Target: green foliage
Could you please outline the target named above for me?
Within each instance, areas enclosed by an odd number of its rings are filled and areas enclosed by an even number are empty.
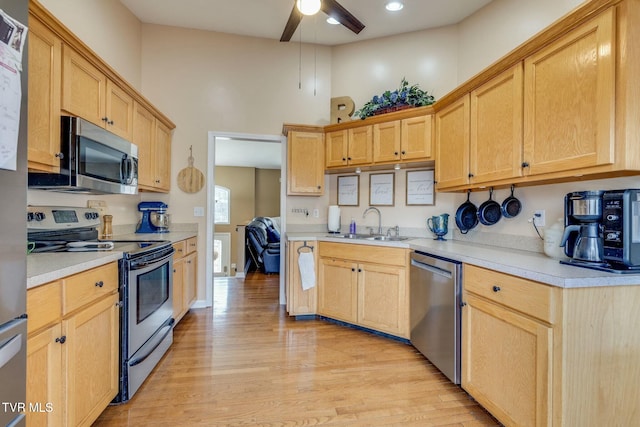
[[[408,106],[412,106],[416,107],[430,105],[435,102],[435,98],[427,92],[420,89],[417,83],[410,86],[405,77],[403,77],[399,88],[393,91],[386,90],[381,96],[375,95],[371,100],[364,104],[362,108],[355,112],[354,114],[362,119],[374,115],[378,110],[390,107]]]

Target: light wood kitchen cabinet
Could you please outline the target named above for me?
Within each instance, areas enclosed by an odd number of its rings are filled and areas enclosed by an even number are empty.
[[[62,46],[62,40],[31,14],[29,18],[28,72],[28,169],[50,172],[60,172],[60,143],[61,74]]]
[[[554,356],[554,323],[560,321],[555,306],[560,303],[559,289],[472,266],[465,265],[463,276],[464,284],[462,320],[462,387],[505,425],[522,426],[540,426],[552,424],[552,364]]]
[[[408,338],[409,334],[408,275],[408,255],[405,249],[387,247],[321,242],[319,244],[318,314],[397,336]]]
[[[173,244],[175,250],[173,264],[173,316],[177,323],[187,312],[196,300],[197,296],[197,237],[193,237],[188,239],[177,242]]]
[[[302,241],[287,241],[287,254],[288,260],[286,274],[286,307],[287,311],[290,316],[306,315],[316,314],[317,308],[317,288],[318,274],[316,270],[316,286],[303,291],[298,262],[299,251],[312,251],[314,258],[314,264],[318,267],[317,245],[312,245]],[[304,248],[305,245],[309,247]]]
[[[371,164],[373,161],[373,125],[367,125],[348,129],[330,132],[326,133],[325,137],[326,145],[326,168],[363,165]]]
[[[432,151],[432,127],[433,115],[421,116],[375,124],[373,126],[373,159],[374,163],[391,163],[403,161],[431,160],[433,158]]]
[[[130,141],[133,133],[133,98],[115,84],[98,68],[69,46],[63,44],[62,81],[62,110],[70,114],[81,117]]]
[[[614,130],[615,114],[615,10],[611,8],[596,18],[582,25],[524,60],[524,84],[524,151],[525,173],[531,175],[562,171],[568,171],[613,163],[615,158]]]
[[[296,195],[319,196],[324,194],[324,158],[325,154],[324,143],[324,135],[319,132],[312,132],[290,131],[288,135],[287,156],[288,154],[287,171],[287,195]]]
[[[435,170],[437,189],[442,189],[464,185],[468,183],[469,177],[470,124],[470,95],[466,95],[436,113],[435,118],[435,141],[436,149]]]
[[[147,109],[138,103],[134,101],[133,116],[133,143],[138,146],[138,169],[139,173],[138,182],[140,189],[159,192],[166,192],[170,191],[171,153],[171,130],[158,119]]]
[[[28,326],[27,385],[27,402],[51,403],[51,411],[27,412],[28,424],[36,426],[90,426],[118,393],[119,365],[119,325],[118,266],[115,262],[27,290],[27,313],[30,320]]]

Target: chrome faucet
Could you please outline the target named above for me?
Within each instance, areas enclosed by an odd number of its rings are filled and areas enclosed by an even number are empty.
[[[363,218],[365,218],[368,212],[373,211],[377,212],[378,216],[378,235],[382,235],[381,216],[381,214],[378,208],[374,207],[369,207],[364,211],[363,216]]]

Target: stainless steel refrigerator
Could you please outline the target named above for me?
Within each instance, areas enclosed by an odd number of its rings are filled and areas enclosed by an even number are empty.
[[[16,123],[15,117],[19,115],[18,142],[15,157],[15,170],[0,169],[0,426],[25,426],[25,413],[29,407],[26,397],[26,340],[27,336],[26,301],[26,257],[27,151],[27,40],[22,49],[22,69],[19,83],[21,91],[19,112],[11,118],[6,107],[7,94],[1,90],[10,86],[6,79],[0,82],[0,92],[5,99],[0,99],[0,134],[1,142],[6,143],[7,130],[12,123]],[[0,0],[0,9],[12,18],[23,24],[28,26],[28,0]],[[3,18],[0,24],[0,40],[4,39],[5,46],[13,29],[11,44],[21,43],[16,32],[20,32],[19,27],[13,26]],[[8,157],[5,144],[0,156]]]

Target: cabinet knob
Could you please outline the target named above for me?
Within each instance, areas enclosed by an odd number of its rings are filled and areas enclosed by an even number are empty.
[[[460,307],[464,307],[468,304],[465,302],[461,302],[460,305]]]
[[[107,117],[103,117],[101,120],[105,122],[108,122],[108,118]]]
[[[347,160],[351,161],[352,160],[351,157],[348,157]]]
[[[401,150],[401,154],[404,155],[407,153],[403,150],[402,152]]]
[[[473,178],[474,176],[474,174],[473,173],[469,173],[468,176],[469,178]]]
[[[65,337],[64,335],[60,337],[55,339],[55,342],[57,342],[61,344],[64,344],[66,341],[66,335]]]
[[[320,190],[321,188],[320,184],[319,186],[318,184],[317,189]]]
[[[103,281],[99,281],[95,283],[95,286],[98,287],[102,288],[104,284],[104,282]]]
[[[498,286],[494,285],[492,289],[493,289],[493,291],[497,293],[498,292],[502,289]]]
[[[64,157],[64,153],[60,152],[58,153],[56,153],[55,156],[57,158],[62,159],[60,160],[64,159],[65,155]]]
[[[396,151],[394,153],[395,156],[398,156],[399,153]]]
[[[355,268],[352,268],[351,271],[354,272],[355,272]]]
[[[345,159],[343,156],[342,161],[346,161],[346,157]]]
[[[531,165],[527,162],[522,162],[522,165],[521,163],[522,168],[526,168],[530,166]]]
[[[361,270],[359,267],[358,272],[362,272],[362,268]]]
[[[112,120],[107,122],[109,125],[114,125],[114,121]]]

